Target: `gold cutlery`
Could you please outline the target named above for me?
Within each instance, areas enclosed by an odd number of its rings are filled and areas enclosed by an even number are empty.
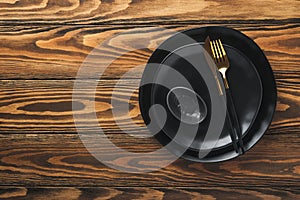
[[[206,50],[209,43],[210,49],[208,52],[212,57],[218,69],[222,76],[226,92],[227,102],[227,116],[228,114],[227,120],[229,121],[225,122],[229,125],[230,131],[231,129],[230,134],[233,144],[234,147],[237,152],[239,152],[236,142],[236,137],[238,137],[238,142],[241,149],[241,153],[244,153],[244,148],[241,129],[237,114],[235,108],[228,82],[227,78],[226,73],[230,66],[228,58],[226,52],[222,43],[220,39],[211,41],[209,37],[208,36],[205,42],[206,44]],[[232,124],[232,117],[234,122]]]

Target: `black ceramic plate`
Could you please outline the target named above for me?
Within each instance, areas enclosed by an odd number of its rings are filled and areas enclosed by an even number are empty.
[[[267,129],[271,122],[276,103],[276,87],[273,74],[270,66],[265,56],[260,48],[249,38],[240,32],[233,29],[222,27],[204,27],[181,32],[192,38],[199,44],[203,45],[206,37],[208,36],[212,39],[216,39],[221,38],[228,56],[230,63],[230,67],[227,74],[233,99],[242,130],[244,145],[246,151],[250,149],[262,136]],[[182,38],[182,34],[176,34],[167,40],[153,53],[148,62],[162,64],[169,66],[184,75],[190,82],[195,92],[201,96],[206,103],[207,107],[207,116],[204,121],[200,123],[196,138],[192,137],[187,132],[184,139],[176,142],[179,146],[186,146],[188,143],[188,150],[184,153],[183,157],[190,160],[205,162],[213,162],[231,159],[239,155],[233,148],[228,128],[225,125],[219,139],[213,150],[204,158],[198,159],[198,148],[204,137],[210,122],[211,101],[208,93],[208,89],[202,77],[184,58],[177,55],[175,51],[183,51],[192,52],[189,56],[201,57],[198,52],[190,50],[195,44]],[[155,104],[160,104],[166,108],[167,114],[167,120],[163,129],[155,136],[161,144],[166,145],[174,138],[179,122],[169,110],[166,101],[169,90],[159,85],[147,85],[140,88],[139,95],[139,99],[142,116],[146,124],[150,123],[148,113],[151,106]],[[170,77],[168,71],[161,67],[157,67],[156,72],[150,74],[151,79],[162,82],[172,81],[172,77]],[[147,71],[150,66],[147,65],[142,79],[149,78]],[[162,49],[169,49],[169,51],[161,50]]]

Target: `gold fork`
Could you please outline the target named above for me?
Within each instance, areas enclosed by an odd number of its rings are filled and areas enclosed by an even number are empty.
[[[226,90],[226,95],[228,99],[229,106],[228,106],[230,110],[230,114],[235,122],[233,123],[234,127],[233,130],[234,130],[238,138],[239,145],[241,149],[241,153],[244,153],[244,147],[242,138],[242,134],[239,121],[237,115],[234,104],[229,87],[229,86],[226,74],[227,71],[230,66],[228,58],[226,52],[222,43],[220,39],[216,40],[210,41],[210,44],[212,56],[220,73],[221,73],[224,81],[224,85]],[[229,115],[228,117],[230,122],[230,126],[232,125],[231,122],[231,118]],[[232,138],[234,143],[236,138]]]
[[[229,62],[225,51],[220,39],[211,41],[210,40],[210,44],[213,56],[214,59],[219,71],[222,75],[224,82],[225,89],[229,89],[229,86],[226,75],[226,72],[229,67]]]

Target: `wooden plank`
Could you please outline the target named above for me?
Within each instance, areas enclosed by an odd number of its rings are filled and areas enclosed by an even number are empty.
[[[148,131],[141,131],[140,126],[145,127],[140,114],[138,99],[137,86],[138,82],[134,79],[127,79],[119,82],[118,88],[114,88],[118,80],[103,80],[98,82],[95,101],[87,99],[73,99],[74,103],[79,106],[79,110],[72,111],[72,105],[73,81],[39,80],[35,80],[31,81],[27,80],[4,80],[0,81],[0,129],[1,133],[39,133],[43,132],[58,133],[76,133],[73,116],[74,113],[89,113],[88,106],[90,102],[95,103],[95,107],[97,112],[97,116],[102,128],[108,133],[123,133],[117,125],[115,121],[129,118],[127,112],[122,113],[118,116],[113,117],[111,99],[122,105],[127,103],[130,108],[129,115],[138,126],[136,126],[125,120],[122,121],[123,128],[130,131],[143,134],[148,134]],[[287,74],[287,78],[283,73],[278,75],[280,77],[277,81],[278,93],[278,99],[276,113],[271,127],[268,133],[275,134],[299,133],[300,129],[300,120],[298,111],[300,102],[300,83],[298,79],[291,79]],[[92,88],[84,88],[82,91],[82,96],[88,96],[93,92]],[[83,122],[87,127],[90,122],[90,118]],[[133,95],[129,97],[133,91],[135,91]],[[114,95],[112,99],[112,94],[115,89]],[[131,99],[128,104],[128,99]]]
[[[133,0],[129,1],[95,0],[64,0],[60,1],[46,0],[0,0],[0,167],[0,199],[233,199],[300,199],[300,167],[299,150],[300,136],[299,100],[300,16],[299,11],[300,1],[290,0],[273,1],[269,0],[237,1],[203,0],[182,1],[174,0]],[[100,60],[105,63],[109,57],[128,49],[128,44],[151,38],[148,48],[127,53],[112,64],[104,73],[105,80],[99,82],[96,99],[97,116],[110,140],[119,147],[134,152],[146,152],[153,151],[161,147],[153,138],[137,139],[122,133],[115,123],[111,113],[110,95],[117,79],[134,66],[144,64],[158,44],[171,35],[158,29],[158,25],[175,31],[207,25],[223,25],[239,29],[255,40],[265,52],[274,70],[278,87],[278,99],[275,117],[271,127],[267,133],[257,145],[243,156],[227,162],[208,164],[201,164],[179,159],[172,164],[156,172],[137,174],[129,174],[109,168],[91,156],[81,142],[74,126],[73,112],[84,112],[87,101],[74,100],[83,109],[72,111],[72,96],[73,81],[81,64],[92,49],[107,39],[106,47],[97,52],[101,54]],[[118,90],[117,100],[122,104],[139,78],[144,67],[140,67],[137,73],[129,80],[124,80]],[[130,115],[139,126],[143,126],[137,102],[137,93],[130,100]],[[101,143],[105,154],[115,163],[121,162],[119,158],[107,144]],[[124,37],[130,41],[125,45],[119,37],[110,38],[122,32],[134,28],[138,28]],[[124,121],[125,129],[134,131],[138,134],[148,134]],[[126,165],[135,162],[134,157],[120,156]],[[96,151],[99,144],[92,141]],[[83,94],[92,92],[88,88]]]
[[[192,162],[180,159],[168,166],[158,171],[143,174],[121,172],[110,168],[101,163],[89,154],[79,139],[78,134],[8,134],[0,134],[0,186],[9,186],[43,187],[52,186],[103,187],[221,187],[243,187],[247,188],[258,187],[280,187],[299,188],[300,176],[300,160],[299,156],[300,152],[299,145],[300,139],[299,134],[265,135],[261,141],[253,148],[244,155],[232,160],[225,162],[206,164]],[[153,138],[143,139],[138,139],[124,136],[123,134],[107,135],[114,144],[129,151],[140,152],[149,152],[161,147]],[[130,166],[136,162],[134,156],[130,156],[120,155],[122,159],[118,159],[119,155],[111,155],[113,150],[104,143],[101,143],[101,151],[110,158],[112,162],[122,164],[126,163]],[[95,143],[95,150],[99,147],[99,143]]]
[[[13,199],[16,200],[22,199],[23,200],[51,200],[70,199],[74,200],[78,199],[82,200],[86,199],[91,200],[96,200],[100,199],[104,200],[113,199],[155,199],[159,200],[168,199],[176,200],[187,199],[206,199],[210,200],[217,199],[237,199],[254,200],[261,199],[265,200],[274,199],[300,199],[299,189],[292,189],[285,187],[279,188],[273,187],[263,188],[257,187],[247,188],[242,186],[235,188],[216,187],[212,188],[208,187],[200,187],[186,188],[178,187],[174,188],[170,187],[163,188],[155,187],[148,188],[142,187],[123,187],[119,188],[113,187],[88,188],[72,187],[61,187],[27,188],[23,187],[13,188],[8,188],[0,187],[0,198],[7,200]]]
[[[0,79],[75,79],[79,68],[86,57],[96,47],[102,43],[106,45],[98,51],[96,62],[97,67],[102,69],[108,65],[108,59],[117,54],[123,55],[112,63],[103,73],[102,77],[108,79],[115,79],[119,78],[126,72],[132,68],[146,63],[152,52],[160,43],[166,39],[176,31],[202,26],[207,24],[198,24],[200,25],[153,26],[133,26],[129,25],[97,26],[4,26],[0,27]],[[228,24],[224,24],[242,31],[244,33],[255,40],[265,52],[269,60],[274,71],[279,73],[276,77],[281,78],[291,77],[290,82],[299,76],[300,70],[298,64],[300,60],[300,27],[299,23],[284,24],[275,25],[269,24],[240,24],[232,22]],[[136,50],[123,54],[126,51],[130,51],[129,44],[143,44],[148,41],[145,45],[146,49]],[[140,67],[140,72],[136,75],[132,75],[132,78],[140,78],[144,67]],[[128,30],[132,31],[122,36],[117,35]],[[163,31],[162,28],[169,28]]]
[[[98,24],[113,23],[176,23],[184,21],[213,20],[271,20],[294,19],[300,17],[298,9],[300,5],[299,1],[291,0],[285,0],[277,1],[267,0],[263,1],[257,0],[247,1],[243,0],[227,1],[212,0],[208,1],[202,0],[192,0],[188,1],[168,0],[163,1],[157,0],[134,0],[114,1],[110,0],[102,1],[94,0],[80,1],[76,0],[72,1],[62,0],[64,1],[40,0],[31,1],[23,0],[0,0],[0,23],[5,24],[22,24],[26,23],[35,24],[40,23],[47,24],[51,23],[60,24],[64,23],[83,24],[100,23]]]

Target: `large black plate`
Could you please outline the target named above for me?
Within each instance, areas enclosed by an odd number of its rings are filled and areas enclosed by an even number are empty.
[[[272,70],[265,56],[260,48],[249,38],[240,32],[233,29],[222,27],[203,27],[182,32],[202,45],[205,39],[208,35],[213,39],[221,38],[228,56],[231,66],[227,74],[229,81],[233,99],[241,126],[243,135],[243,139],[246,151],[250,149],[262,136],[267,129],[271,122],[276,103],[276,87]],[[187,133],[184,139],[176,142],[180,146],[185,146],[193,140],[187,151],[184,153],[183,157],[190,160],[205,162],[213,162],[231,159],[239,155],[234,151],[229,134],[229,130],[225,126],[215,147],[204,159],[198,159],[198,148],[204,137],[210,121],[211,100],[208,94],[208,89],[200,74],[194,71],[195,69],[183,58],[176,55],[176,51],[187,51],[192,52],[190,56],[200,56],[198,51],[190,51],[189,48],[193,48],[193,44],[190,41],[182,39],[182,34],[176,34],[164,42],[151,56],[148,63],[161,63],[169,66],[175,69],[185,76],[190,82],[194,90],[203,98],[207,105],[208,109],[208,117],[200,124],[196,139]],[[169,90],[158,85],[147,85],[140,88],[139,95],[139,99],[142,116],[146,124],[150,123],[148,113],[151,106],[155,104],[161,104],[168,110],[165,99]],[[168,113],[168,117],[165,126],[156,136],[160,143],[166,145],[174,138],[179,122],[172,114]],[[172,81],[172,77],[168,76],[169,72],[162,67],[157,67],[156,72],[151,74],[153,80]],[[147,72],[147,67],[154,67],[152,66],[147,66],[144,73],[142,79],[150,75]],[[169,51],[161,50],[162,49],[169,49]]]

